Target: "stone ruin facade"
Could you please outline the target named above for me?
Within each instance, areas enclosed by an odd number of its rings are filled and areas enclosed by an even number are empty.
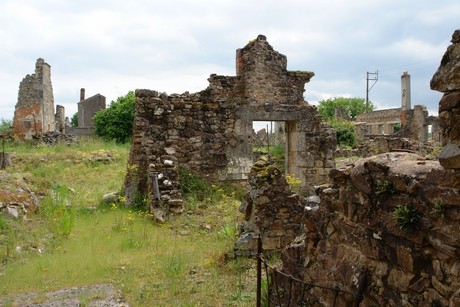
[[[291,191],[289,184],[279,169],[272,165],[267,160],[259,160],[254,164],[249,175],[248,181],[250,189],[240,207],[240,212],[244,213],[244,220],[239,226],[239,237],[235,244],[234,250],[236,255],[255,255],[257,252],[257,237],[261,236],[264,251],[279,251],[293,241],[300,233],[300,224],[302,219],[305,204],[299,195]]]
[[[13,133],[15,138],[23,140],[31,140],[33,136],[52,131],[58,131],[63,132],[65,115],[64,107],[58,106],[55,114],[54,105],[54,98],[51,77],[51,67],[44,59],[40,58],[36,62],[35,73],[31,75],[27,75],[20,83],[18,95],[18,101],[15,107],[15,111],[13,121]]]
[[[332,184],[319,188],[320,204],[315,210],[305,210],[302,220],[302,233],[282,253],[282,272],[312,284],[345,290],[351,293],[358,293],[359,279],[364,282],[361,306],[460,306],[460,231],[458,226],[460,221],[460,112],[460,30],[457,29],[430,86],[445,93],[439,104],[440,124],[442,130],[444,147],[438,161],[430,160],[416,154],[400,152],[386,153],[362,159],[342,169],[334,170],[329,173]],[[278,289],[289,291],[290,295],[281,295],[281,302],[274,301],[281,306],[296,306],[300,297],[304,298],[302,304],[310,306],[350,306],[354,304],[352,296],[318,287],[308,287],[307,294],[303,285],[289,281],[286,277],[278,275],[276,288],[272,285],[272,293]]]
[[[80,100],[78,103],[78,127],[67,127],[66,130],[67,134],[77,136],[90,136],[95,134],[95,128],[94,117],[97,112],[106,108],[106,97],[100,94],[99,93],[88,98],[85,98],[85,89],[81,87],[80,92]]]
[[[162,213],[168,214],[168,211],[181,212],[182,202],[179,187],[178,167],[183,167],[206,176],[209,180],[246,181],[253,165],[252,149],[253,129],[253,121],[281,121],[285,123],[286,131],[286,171],[302,180],[302,192],[313,193],[313,186],[329,180],[327,175],[335,166],[334,155],[336,143],[334,131],[323,125],[315,107],[304,101],[303,94],[305,84],[315,75],[310,71],[287,71],[287,58],[273,49],[262,34],[236,52],[236,76],[221,76],[212,74],[208,80],[210,84],[205,90],[192,94],[188,93],[168,95],[149,90],[136,90],[136,113],[134,123],[132,144],[124,187],[127,203],[132,204],[137,195],[149,195],[151,205],[155,208],[163,207]],[[158,179],[158,191],[154,187],[153,177]]]
[[[94,115],[99,111],[106,108],[106,97],[100,94],[94,95],[88,98],[85,98],[85,90],[83,87],[80,91],[80,101],[78,104],[78,128],[89,127],[95,127],[94,120]]]
[[[441,61],[441,64],[437,71],[434,75],[430,83],[432,89],[444,93],[439,104],[439,115],[442,137],[442,142],[443,148],[439,158],[441,165],[447,169],[460,169],[460,30],[456,30],[451,38],[452,45],[448,47]]]
[[[380,136],[402,137],[411,139],[421,143],[425,143],[430,141],[441,142],[441,134],[439,128],[438,118],[434,116],[429,116],[425,106],[419,105],[415,105],[413,109],[411,107],[411,98],[410,75],[405,71],[401,77],[401,108],[398,108],[374,111],[356,115],[356,133],[358,141],[363,142],[368,139]]]

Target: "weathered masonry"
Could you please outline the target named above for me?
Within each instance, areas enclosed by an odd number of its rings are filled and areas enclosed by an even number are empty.
[[[100,94],[99,93],[88,98],[85,98],[85,89],[81,87],[80,92],[80,99],[78,103],[78,127],[66,127],[66,133],[70,135],[81,136],[90,136],[95,134],[95,128],[94,117],[97,112],[106,108],[106,97]]]
[[[158,175],[161,200],[176,212],[181,210],[181,198],[178,189],[179,179],[177,175],[177,167],[182,166],[216,180],[246,180],[253,164],[252,149],[253,121],[280,121],[285,123],[286,131],[286,171],[302,179],[302,192],[312,192],[314,185],[328,181],[328,172],[335,167],[334,154],[336,144],[335,133],[323,125],[315,107],[309,105],[303,98],[304,86],[315,74],[310,71],[287,71],[287,57],[273,50],[263,34],[236,51],[236,76],[228,76],[210,75],[208,88],[198,93],[189,93],[168,95],[149,90],[136,90],[136,112],[133,130],[133,138],[127,174],[125,181],[125,193],[128,204],[139,194],[151,194],[153,173]]]
[[[83,87],[80,91],[80,101],[78,104],[78,127],[82,128],[85,127],[95,127],[94,120],[94,116],[98,111],[106,108],[106,97],[100,94],[97,94],[88,98],[85,98],[85,90]]]
[[[65,118],[64,107],[58,106],[56,113],[54,111],[54,98],[51,80],[51,66],[41,58],[36,60],[35,73],[31,75],[27,75],[20,83],[18,97],[18,101],[15,107],[14,120],[13,118],[14,133],[15,137],[21,139],[30,139],[35,135],[40,133],[58,130],[62,132],[64,128],[61,118]],[[55,115],[59,119],[56,125]]]
[[[410,138],[422,143],[432,140],[438,142],[442,141],[437,117],[433,116],[429,116],[426,107],[421,105],[415,105],[413,109],[411,107],[411,95],[410,76],[408,72],[404,72],[401,76],[401,108],[388,109],[375,111],[356,115],[356,131],[359,140],[364,140],[369,137],[377,135],[390,135],[396,133],[398,128],[400,128],[399,136]]]

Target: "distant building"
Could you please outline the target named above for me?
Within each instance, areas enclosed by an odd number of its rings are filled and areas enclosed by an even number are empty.
[[[94,121],[94,117],[95,113],[102,109],[106,109],[106,97],[100,94],[97,94],[91,97],[85,99],[85,90],[83,87],[80,91],[80,101],[78,104],[78,127],[80,128],[91,127],[95,127]]]
[[[13,131],[15,138],[26,140],[30,140],[35,135],[42,133],[56,130],[56,115],[59,119],[63,116],[65,116],[64,107],[58,105],[57,116],[54,110],[54,98],[51,80],[51,67],[44,59],[40,58],[36,60],[35,73],[31,75],[26,75],[20,83],[18,95],[18,100],[15,109],[13,124]],[[59,122],[58,131],[64,132],[60,122]]]
[[[416,105],[411,110],[411,97],[410,76],[408,72],[404,72],[401,77],[401,108],[381,110],[356,115],[356,126],[357,136],[360,141],[375,135],[388,135],[398,133],[398,136],[410,138],[422,142],[432,140],[437,142],[441,142],[439,130],[438,118],[434,116],[429,116],[425,106],[420,105]]]
[[[85,89],[81,87],[80,94],[80,100],[78,103],[78,127],[66,127],[66,133],[70,135],[83,136],[85,135],[88,136],[94,135],[95,131],[95,127],[94,118],[95,114],[99,111],[106,108],[106,97],[100,94],[95,95],[85,99]]]

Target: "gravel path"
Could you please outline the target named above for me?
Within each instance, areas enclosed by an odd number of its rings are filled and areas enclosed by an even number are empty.
[[[0,298],[0,306],[19,306],[23,307],[28,306],[59,307],[89,306],[100,307],[106,306],[115,307],[128,307],[129,305],[124,299],[121,291],[116,290],[114,286],[110,284],[101,284],[99,285],[77,287],[59,290],[53,292],[49,292],[42,296],[40,296],[36,293],[28,293],[19,295],[12,297],[6,297]]]

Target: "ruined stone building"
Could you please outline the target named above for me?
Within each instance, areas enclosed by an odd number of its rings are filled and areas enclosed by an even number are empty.
[[[361,159],[346,167],[332,170],[329,175],[333,183],[319,187],[320,206],[304,211],[302,218],[302,233],[281,254],[282,266],[280,270],[283,274],[273,274],[270,290],[272,294],[281,289],[286,291],[280,295],[274,294],[270,305],[285,306],[460,306],[460,93],[460,30],[456,30],[436,72],[431,81],[431,88],[444,93],[439,104],[439,121],[444,146],[438,161],[430,160],[417,154],[404,152],[385,153]],[[287,277],[289,275],[309,283],[308,287]],[[259,205],[257,213],[264,209],[263,203],[256,200],[255,205]],[[266,217],[260,217],[257,222],[261,225]]]
[[[85,127],[94,127],[94,117],[95,113],[102,109],[106,109],[106,97],[100,94],[97,94],[88,98],[85,98],[85,90],[83,87],[80,91],[80,101],[78,104],[78,127],[82,128]]]
[[[262,34],[236,52],[236,76],[223,76],[212,74],[208,80],[210,84],[205,90],[192,94],[188,93],[168,95],[149,90],[136,90],[136,111],[128,171],[125,181],[125,193],[128,203],[132,202],[138,194],[152,195],[174,212],[181,211],[181,198],[178,188],[178,167],[183,167],[215,180],[245,181],[253,165],[253,121],[282,121],[285,125],[286,171],[302,179],[302,192],[313,193],[313,186],[328,181],[328,172],[335,167],[334,155],[336,144],[335,133],[323,125],[315,107],[307,104],[303,97],[305,83],[309,82],[315,73],[304,71],[287,71],[287,57],[275,51]],[[159,196],[152,188],[152,178],[155,173],[159,179]]]
[[[85,89],[81,87],[80,92],[80,99],[78,103],[78,127],[66,127],[66,132],[68,135],[79,136],[90,136],[95,134],[95,128],[94,117],[97,112],[101,110],[106,108],[106,97],[100,94],[99,93],[88,98],[85,98]]]
[[[36,62],[34,74],[28,75],[22,80],[19,87],[18,100],[15,109],[13,122],[14,128],[13,132],[16,138],[23,139],[30,139],[35,135],[46,132],[58,130],[62,132],[64,126],[63,121],[65,117],[64,111],[64,107],[59,106],[55,115],[54,108],[54,98],[51,77],[51,66],[40,57]],[[58,119],[58,123],[56,123],[56,116]]]
[[[374,135],[390,135],[399,132],[399,136],[413,139],[423,143],[432,140],[440,143],[440,135],[437,117],[433,116],[429,116],[425,106],[419,105],[415,105],[413,109],[411,107],[411,98],[410,75],[405,71],[401,77],[401,108],[381,110],[356,115],[356,126],[357,136],[359,140],[363,140]]]

